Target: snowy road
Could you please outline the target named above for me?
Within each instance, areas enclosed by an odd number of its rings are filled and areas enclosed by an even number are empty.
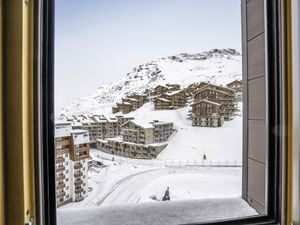
[[[170,192],[171,200],[197,199],[225,197],[239,197],[241,194],[241,169],[237,168],[195,168],[187,167],[185,168],[167,168],[155,169],[147,171],[143,171],[126,177],[118,182],[103,199],[99,205],[104,206],[132,204],[147,202],[157,202],[150,198],[155,196],[158,199],[162,199],[166,187],[170,187]]]
[[[143,195],[142,191],[146,184],[151,182],[154,179],[158,177],[163,175],[168,174],[168,170],[164,169],[156,169],[154,170],[146,171],[126,177],[115,185],[112,190],[110,194],[105,198],[101,204],[101,206],[117,204],[138,203],[139,203],[140,199],[141,199],[141,195]]]

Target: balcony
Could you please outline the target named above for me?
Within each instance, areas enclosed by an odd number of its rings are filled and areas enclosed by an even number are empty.
[[[84,182],[80,179],[76,180],[78,181],[75,181],[74,185],[75,183],[75,186],[79,186]]]
[[[63,184],[57,185],[57,189],[59,190],[64,188],[65,186],[64,182]]]
[[[58,176],[56,180],[59,181],[64,180],[65,179],[65,175],[61,175],[63,176]]]
[[[75,190],[75,194],[77,194],[82,193],[84,189],[80,187],[81,188],[76,188]]]
[[[59,164],[64,162],[66,160],[62,157],[58,157],[56,160],[56,163]]]
[[[63,140],[59,141],[56,141],[56,148],[58,146],[62,146],[69,145],[70,144],[70,140]]]
[[[74,165],[74,169],[79,169],[83,167],[84,166],[80,163],[75,163]]]
[[[62,193],[57,194],[56,198],[57,196],[57,198],[61,198],[65,196],[67,194],[64,192],[60,192]]]
[[[82,172],[78,172],[74,174],[74,177],[77,178],[82,176],[84,174]]]
[[[62,172],[66,169],[65,168],[64,166],[60,166],[56,168],[56,172]]]
[[[78,196],[75,200],[75,202],[79,202],[83,200],[85,198],[81,196],[79,198]]]

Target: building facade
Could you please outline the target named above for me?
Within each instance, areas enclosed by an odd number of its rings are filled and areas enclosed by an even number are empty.
[[[148,144],[147,145],[130,142],[126,142],[119,138],[113,138],[105,140],[98,139],[97,142],[97,149],[110,154],[122,156],[131,158],[148,159],[156,158],[157,156],[167,145],[166,143]]]
[[[71,184],[70,193],[71,191],[72,201],[75,202],[82,201],[86,197],[88,193],[88,181],[87,177],[88,165],[88,160],[90,156],[90,144],[89,135],[86,130],[72,130],[71,133],[72,138],[71,139],[70,165],[71,173],[70,180]]]
[[[119,133],[118,121],[116,117],[112,116],[100,115],[93,114],[95,115],[78,115],[68,119],[71,123],[73,129],[80,129],[88,131],[90,140],[91,145],[92,144],[96,143],[96,139],[102,139],[116,137]]]
[[[234,92],[227,92],[213,88],[209,87],[211,86],[207,86],[197,91],[194,95],[194,102],[197,102],[203,99],[204,99],[221,104],[220,113],[220,115],[224,117],[225,120],[230,120],[234,112],[236,111],[237,107],[235,100],[235,96]]]
[[[242,92],[243,90],[243,84],[242,80],[236,80],[234,81],[233,81],[227,84],[226,86],[229,88],[233,89],[237,92]]]
[[[221,104],[203,99],[192,104],[192,125],[194,126],[209,127],[219,127],[223,125],[224,120],[223,116],[220,115],[220,112]]]
[[[56,197],[57,207],[64,205],[70,202],[77,202],[83,200],[87,195],[88,189],[88,185],[87,176],[88,166],[87,162],[89,157],[89,136],[87,131],[83,130],[72,130],[72,126],[70,122],[63,122],[55,124],[55,142],[56,164]]]

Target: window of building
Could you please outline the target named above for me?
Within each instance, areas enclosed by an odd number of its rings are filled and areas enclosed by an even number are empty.
[[[280,21],[278,16],[277,5],[275,1],[252,0],[242,2],[242,21],[243,33],[242,44],[243,50],[237,51],[230,49],[213,49],[209,51],[196,54],[193,48],[189,49],[191,52],[183,53],[173,56],[163,56],[160,60],[165,61],[171,60],[173,66],[178,64],[178,70],[170,70],[172,73],[177,74],[180,69],[184,68],[186,63],[191,61],[196,64],[209,59],[216,60],[216,65],[213,76],[222,75],[222,67],[217,60],[230,60],[231,57],[235,59],[240,58],[240,65],[244,65],[243,70],[239,75],[243,74],[243,84],[244,89],[243,102],[237,102],[233,103],[242,108],[238,109],[231,116],[234,118],[226,118],[225,122],[222,117],[215,121],[217,122],[212,122],[213,118],[202,118],[198,117],[194,118],[199,126],[192,126],[193,115],[189,115],[188,110],[189,104],[193,102],[193,95],[188,99],[183,107],[179,107],[174,103],[171,108],[165,109],[160,109],[165,120],[169,120],[174,119],[173,123],[176,123],[172,138],[165,140],[166,143],[174,149],[178,149],[178,145],[184,151],[196,154],[191,158],[186,158],[182,157],[182,151],[180,158],[165,157],[162,157],[170,153],[165,151],[162,146],[153,142],[154,134],[150,132],[145,134],[141,134],[141,137],[136,137],[132,141],[129,136],[123,146],[118,141],[119,139],[115,137],[108,137],[104,138],[106,142],[110,138],[115,142],[109,145],[103,142],[105,147],[101,153],[100,157],[97,156],[97,151],[96,147],[92,147],[91,153],[94,158],[100,164],[93,165],[81,176],[87,179],[87,186],[89,189],[88,195],[98,190],[99,186],[89,186],[89,180],[102,175],[102,172],[108,169],[120,167],[119,175],[128,171],[133,173],[127,176],[138,176],[139,173],[144,174],[150,167],[149,177],[144,176],[137,189],[133,188],[132,193],[138,194],[140,189],[145,195],[140,196],[143,202],[139,202],[143,207],[145,202],[150,201],[158,207],[160,207],[160,201],[169,200],[165,205],[180,204],[178,213],[183,216],[177,218],[183,220],[177,222],[182,224],[187,223],[216,223],[215,219],[220,220],[232,220],[227,223],[232,224],[237,223],[241,224],[248,223],[256,223],[253,221],[263,221],[267,222],[274,221],[278,222],[278,200],[280,200],[276,194],[280,188],[279,174],[280,168],[280,158],[282,139],[278,138],[280,135],[272,133],[276,127],[278,132],[283,132],[284,127],[278,126],[283,124],[282,119],[282,115],[279,109],[282,107],[281,102],[282,92],[281,73],[276,66],[281,65],[278,49],[280,46],[277,39],[275,40],[273,34],[275,28],[279,30],[280,26],[273,21]],[[154,62],[150,60],[150,63],[142,63],[133,69],[125,77],[130,85],[130,80],[133,80],[133,86],[146,83],[144,79],[149,76],[151,80],[154,77],[163,81],[164,76],[167,76],[167,71],[160,70],[160,66],[156,67]],[[184,24],[184,19],[191,17],[192,21],[201,21],[192,17],[198,16],[200,8],[195,7],[189,8],[187,3],[173,3],[171,12],[167,11],[168,7],[164,8],[164,14],[176,12],[184,16],[171,22],[176,22],[176,29],[171,36],[163,37],[171,41],[178,36],[184,39],[184,35],[175,31],[180,31],[180,26],[187,34],[189,27]],[[151,2],[151,5],[147,5],[146,10],[143,14],[144,7],[140,7],[138,11],[134,9],[135,13],[141,11],[141,13],[136,15],[125,13],[127,20],[140,22],[139,28],[144,28],[144,23],[150,26],[146,28],[157,28],[150,32],[156,34],[157,30],[161,28],[161,33],[167,27],[163,27],[162,19],[158,23],[160,27],[151,27],[152,20],[142,21],[144,20],[133,20],[137,16],[142,19],[153,14],[149,12],[147,7],[154,7],[155,18],[160,18],[159,9],[155,4],[168,4],[166,3]],[[243,124],[243,136],[238,136],[239,132],[227,138],[224,138],[220,149],[223,152],[213,153],[210,147],[217,143],[216,139],[211,138],[202,139],[202,137],[212,132],[216,132],[214,137],[217,138],[221,135],[228,134],[236,121],[239,117],[241,128]],[[244,156],[241,163],[236,160],[227,160],[223,157],[218,160],[217,157],[227,156],[228,157],[232,156],[229,149],[228,140],[232,140],[231,144],[236,142],[243,143],[240,147],[240,155],[243,151]],[[229,8],[220,7],[223,4],[224,0],[222,0],[212,7],[214,13],[219,12],[212,18],[210,13],[207,19],[215,20],[217,15],[219,16],[231,7],[230,3]],[[206,207],[211,204],[217,206],[213,208],[213,216],[208,219],[201,220],[201,207]],[[145,90],[145,95],[148,100],[141,108],[140,111],[152,106],[152,111],[154,111],[154,103],[152,100],[152,93]],[[84,198],[81,194],[75,194],[76,202],[71,202],[63,206],[67,208],[69,204],[73,206],[79,206],[87,201],[88,198]],[[199,217],[194,218],[186,215],[191,212],[184,210],[186,206],[191,206],[195,204],[194,208],[196,211],[198,206]],[[57,3],[57,29],[61,29],[59,21],[64,18],[65,14],[59,11],[63,5],[62,3]],[[61,208],[57,208],[57,214],[60,222],[65,220],[68,216],[66,211]],[[153,149],[153,159],[145,158],[146,154],[140,152],[134,152],[138,149]],[[195,72],[195,77],[199,77],[200,82],[203,76],[199,74],[209,65],[201,66],[196,66],[193,68]],[[182,146],[180,142],[172,143],[172,140],[181,140],[177,137],[186,131],[185,139],[191,141]],[[112,202],[113,196],[109,196],[107,204],[111,206],[118,205],[118,210],[124,210],[131,206],[120,207],[120,202]],[[137,129],[140,131],[147,129],[152,129],[146,119],[134,122],[141,122],[142,128]],[[159,210],[160,216],[156,215],[155,220],[158,220],[169,214],[165,210],[171,209],[167,207]],[[231,216],[222,217],[223,214],[218,217],[219,211],[215,211],[219,206],[224,209],[221,213],[227,210]],[[229,195],[238,187],[243,187],[242,198],[233,194]],[[189,132],[189,129],[198,130],[202,129],[202,133],[197,138],[191,138],[194,132]],[[105,32],[105,35],[111,35],[115,38],[118,36],[113,33],[119,32],[113,28],[117,26],[111,26],[109,32]],[[165,172],[164,174],[152,175],[152,168],[158,167]],[[107,93],[107,99],[111,102],[118,97],[112,91]],[[235,176],[241,178],[232,182],[233,187],[228,186],[228,181],[232,178],[228,178],[231,172],[233,173],[233,180]],[[83,55],[87,56],[92,49],[86,46],[82,50],[80,45],[75,45],[79,48],[75,50],[87,51]],[[221,108],[219,112],[224,117],[231,113],[226,108]],[[215,91],[209,91],[203,94],[202,99],[211,99],[211,94]],[[122,35],[125,44],[134,37],[129,32],[128,37]],[[198,177],[208,172],[201,182],[200,181],[192,182],[193,178]],[[75,39],[66,38],[71,45],[78,41],[77,36],[71,35]],[[57,60],[63,62],[62,57],[62,51],[58,50],[56,54]],[[208,193],[217,189],[223,191],[219,195],[213,192],[208,199]],[[138,116],[138,109],[131,113],[124,113],[123,116],[130,115]],[[192,10],[197,8],[195,14],[184,14],[185,10]],[[74,122],[79,122],[88,118],[85,114],[83,118],[74,118]],[[177,4],[187,4],[185,8],[179,8],[173,11]],[[240,6],[239,1],[225,0],[237,4],[236,10],[240,10]],[[174,39],[174,43],[169,46],[181,46],[179,40]],[[49,173],[44,179],[55,182],[54,175],[48,177]],[[193,185],[199,182],[199,187],[204,188],[198,193],[194,190],[199,189]],[[77,151],[76,156],[87,156],[90,152],[78,153]],[[75,104],[73,108],[80,108],[84,104],[81,102]],[[177,81],[175,83],[184,86],[188,79],[186,79],[181,82]],[[217,183],[212,182],[213,188],[208,188],[211,180],[205,178],[209,177]],[[206,79],[207,85],[211,85],[216,77],[210,77],[210,84]],[[124,86],[116,86],[116,90],[122,90],[126,87],[124,82]],[[123,96],[124,92],[120,92],[121,97],[126,97],[128,102],[133,97]],[[138,3],[134,7],[127,3],[130,11],[130,6],[134,8],[146,3]],[[68,15],[72,18],[76,19],[78,15],[74,9],[74,15]],[[222,36],[224,39],[229,30],[224,30]],[[55,188],[51,187],[46,193],[53,191],[55,196]],[[182,119],[186,121],[178,126],[177,122]],[[56,43],[58,49],[62,48],[61,42]],[[104,160],[109,161],[103,164],[103,159],[104,155],[109,157]],[[108,38],[106,43],[109,46],[110,41],[116,40]],[[128,145],[131,150],[130,154],[125,150]],[[200,27],[192,24],[193,32],[197,32],[194,27]],[[120,51],[124,46],[119,43],[118,47]],[[101,146],[97,143],[91,143],[91,146]],[[212,112],[211,107],[207,107],[207,112]],[[137,142],[132,146],[126,142]],[[209,146],[204,140],[211,140]],[[79,32],[88,36],[89,32]],[[74,125],[71,129],[81,129]],[[214,171],[221,172],[219,173],[208,174]],[[224,195],[226,200],[219,202],[220,198],[224,199]],[[47,199],[46,202],[53,202],[54,200]],[[245,207],[246,212],[241,210],[241,207]],[[70,159],[73,160],[74,154],[72,153]],[[155,44],[147,47],[155,48]],[[64,119],[68,120],[69,117],[65,115]],[[84,25],[84,19],[76,22],[82,22]],[[91,103],[91,105],[95,104],[100,98],[96,101]],[[132,157],[122,157],[129,154]],[[66,167],[65,173],[69,173],[69,171]],[[78,212],[78,222],[81,219]],[[202,107],[210,106],[205,103]],[[131,48],[128,52],[135,52]],[[133,125],[129,129],[136,129]],[[148,209],[150,217],[152,211]],[[157,183],[152,183],[153,186],[148,186],[154,181]],[[84,103],[89,103],[85,98]],[[190,129],[184,124],[189,124]],[[51,160],[51,155],[46,156]],[[52,186],[51,182],[45,183]],[[184,192],[179,192],[182,187]],[[122,11],[118,16],[122,17]],[[204,34],[201,28],[201,36]],[[192,39],[193,35],[187,35]],[[76,174],[79,170],[73,170]],[[168,178],[165,181],[163,175]],[[98,183],[93,180],[92,184]],[[141,34],[145,33],[140,32],[135,35]],[[72,87],[70,91],[77,88]],[[79,136],[73,135],[75,139]],[[78,3],[73,3],[74,7]],[[222,10],[218,12],[218,7]],[[121,31],[126,33],[126,29]],[[191,39],[189,43],[194,43]],[[139,45],[137,41],[134,45]],[[197,140],[197,145],[193,143]],[[137,147],[140,143],[142,147]],[[70,173],[74,173],[72,168]],[[239,183],[236,187],[234,183]],[[188,189],[185,185],[190,185]],[[62,192],[57,190],[57,194]],[[54,197],[52,193],[48,195]],[[94,82],[89,81],[90,85]],[[205,3],[196,3],[200,5]],[[119,5],[120,9],[124,8]],[[231,24],[228,20],[226,23]],[[113,49],[109,50],[114,53]],[[183,171],[188,169],[189,172]],[[57,36],[55,40],[59,40]],[[155,39],[159,37],[151,37]],[[81,85],[85,85],[82,81]],[[221,83],[217,86],[221,87]],[[180,186],[176,181],[180,182]],[[115,8],[115,5],[110,6]],[[100,13],[97,10],[97,15]],[[141,72],[144,72],[142,77]],[[217,100],[222,100],[223,97]],[[224,103],[219,103],[222,104],[228,106]],[[127,111],[127,108],[122,109]],[[122,154],[117,153],[122,151]],[[48,167],[51,168],[51,163]],[[182,182],[183,179],[187,182]],[[98,210],[101,211],[101,206]],[[49,53],[42,53],[47,55]],[[166,47],[169,45],[163,45]],[[146,128],[143,126],[149,126]],[[217,181],[223,181],[220,183]],[[101,97],[106,98],[106,96]]]

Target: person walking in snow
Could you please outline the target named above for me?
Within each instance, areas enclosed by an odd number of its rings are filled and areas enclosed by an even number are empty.
[[[167,187],[167,191],[166,189],[165,194],[162,200],[163,201],[170,201],[170,198],[169,187]]]

